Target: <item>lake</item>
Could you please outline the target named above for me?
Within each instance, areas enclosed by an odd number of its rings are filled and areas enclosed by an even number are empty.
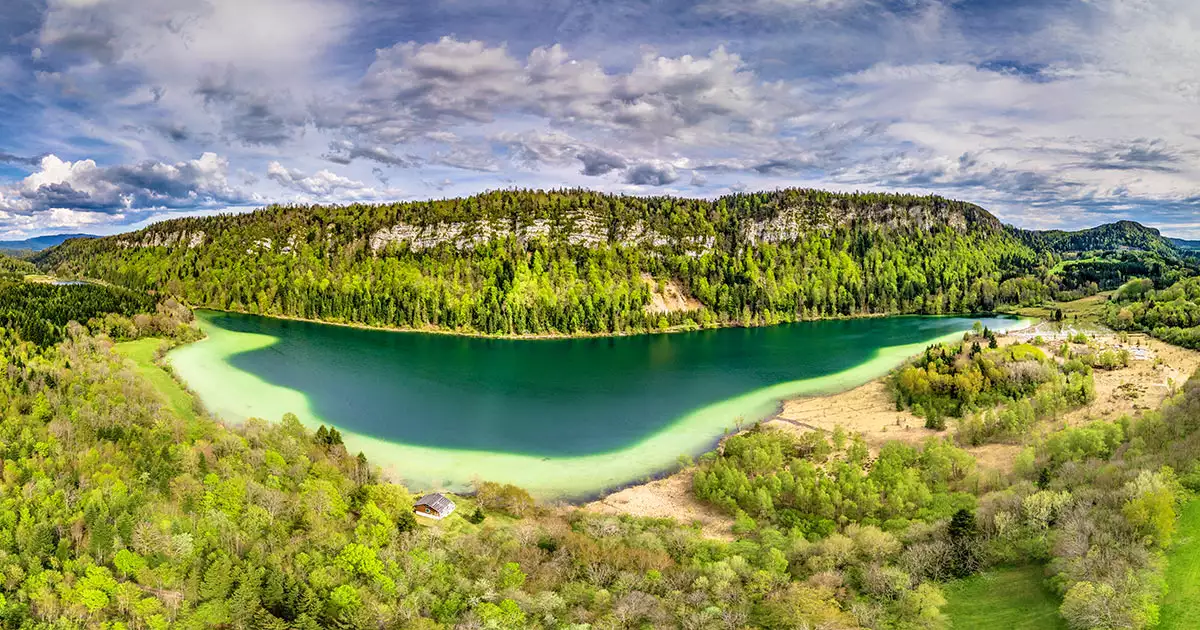
[[[172,367],[213,413],[230,420],[259,417],[277,420],[286,412],[296,413],[307,426],[336,425],[352,453],[359,451],[418,491],[434,487],[463,491],[477,478],[519,484],[542,498],[581,500],[670,469],[681,454],[697,455],[709,449],[729,430],[770,416],[784,398],[841,392],[882,375],[932,342],[960,337],[977,320],[999,331],[1020,324],[1014,319],[946,317],[897,317],[805,322],[775,326],[605,338],[518,340],[373,330],[200,310],[196,316],[209,338],[170,352]]]

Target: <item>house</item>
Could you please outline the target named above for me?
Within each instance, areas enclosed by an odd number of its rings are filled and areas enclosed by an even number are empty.
[[[433,493],[423,496],[414,503],[414,513],[418,515],[439,520],[444,518],[452,513],[456,507],[453,501],[439,493]]]

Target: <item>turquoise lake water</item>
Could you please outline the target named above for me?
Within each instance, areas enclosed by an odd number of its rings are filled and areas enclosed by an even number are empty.
[[[172,352],[174,368],[211,410],[231,419],[259,416],[276,419],[285,412],[296,412],[307,425],[330,424],[347,434],[348,447],[361,450],[412,484],[460,489],[479,478],[524,484],[541,496],[567,498],[595,494],[669,468],[679,454],[695,455],[711,447],[729,427],[767,417],[782,398],[844,391],[885,373],[932,341],[962,335],[976,320],[998,330],[1018,324],[1012,319],[947,317],[894,317],[795,323],[770,327],[725,329],[672,334],[586,339],[514,340],[378,331],[201,310],[198,317],[210,338]]]

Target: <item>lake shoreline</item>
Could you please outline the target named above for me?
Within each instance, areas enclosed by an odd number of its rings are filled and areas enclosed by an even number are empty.
[[[493,334],[474,331],[454,330],[435,326],[423,328],[383,326],[360,323],[316,319],[285,315],[256,313],[244,310],[188,305],[191,310],[261,317],[270,319],[336,326],[353,329],[389,332],[430,334],[469,338],[503,340],[554,340],[622,338],[740,328],[755,329],[799,323],[845,321],[898,317],[944,318],[984,318],[1000,316],[1021,318],[1018,313],[1007,311],[996,311],[988,313],[954,313],[932,314],[899,312],[889,313],[869,313],[788,320],[767,324],[756,324],[748,326],[738,323],[721,323],[705,326],[676,326],[665,329],[628,332],[605,332]]]
[[[734,519],[697,500],[691,492],[691,480],[696,470],[696,465],[690,465],[601,492],[593,498],[576,501],[560,501],[561,504],[596,512],[656,518],[673,518],[683,524],[697,523],[705,535],[716,539],[729,540],[733,538],[729,528],[733,525]],[[860,404],[865,400],[877,403],[878,391],[883,388],[890,372],[846,390],[816,395],[801,395],[778,400],[775,411],[766,417],[720,436],[705,453],[718,451],[728,439],[759,426],[784,430],[827,431],[828,427],[816,426],[795,418],[807,408],[828,404],[836,407]],[[911,441],[912,436],[903,433],[913,429],[921,437],[946,433],[925,430],[921,420],[907,411],[898,411],[897,417],[906,417],[918,426],[897,426],[896,440]],[[829,424],[854,427],[853,420],[864,411],[853,407],[839,410]],[[1033,330],[1042,322],[1035,318],[1022,318],[1026,325],[1002,331],[1001,337]]]
[[[355,430],[354,424],[341,424],[314,410],[306,390],[271,384],[252,373],[236,369],[226,374],[227,358],[274,345],[281,323],[262,331],[200,327],[208,333],[204,342],[176,349],[168,361],[176,375],[203,399],[215,416],[234,423],[246,417],[277,418],[284,413],[296,413],[310,429],[321,423],[339,428],[352,451],[361,450],[389,476],[416,489],[468,490],[471,482],[461,471],[474,470],[474,477],[519,485],[549,503],[581,505],[672,476],[680,470],[678,462],[682,453],[694,458],[719,448],[722,441],[746,428],[777,417],[788,400],[834,395],[884,375],[931,343],[953,341],[969,328],[970,318],[944,316],[955,323],[929,324],[936,316],[902,316],[904,321],[888,325],[892,330],[913,330],[907,319],[922,320],[935,331],[960,330],[929,337],[910,332],[908,342],[876,348],[876,337],[859,337],[852,345],[872,349],[863,354],[864,362],[752,390],[695,409],[671,422],[671,429],[649,433],[646,438],[620,450],[554,457],[543,457],[500,450],[420,446],[419,442],[397,440]],[[285,319],[200,309],[197,315],[201,322],[226,317],[248,317],[281,322]],[[994,321],[984,321],[997,330],[1016,330],[1028,326],[1028,317]],[[774,361],[780,366],[796,362],[794,356],[776,350]],[[879,326],[863,321],[856,329],[878,332]],[[434,361],[450,360],[451,355],[439,355]],[[781,330],[777,333],[791,338],[792,333]],[[764,366],[755,359],[754,370]]]

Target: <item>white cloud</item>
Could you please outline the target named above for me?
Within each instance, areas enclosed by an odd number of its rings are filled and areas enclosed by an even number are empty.
[[[624,182],[634,185],[643,186],[664,186],[673,183],[679,179],[679,174],[673,165],[665,162],[655,161],[635,165],[626,171]]]
[[[47,155],[41,159],[37,170],[16,184],[0,188],[0,209],[8,213],[28,216],[53,217],[53,212],[71,209],[95,213],[105,213],[116,218],[126,212],[152,208],[191,208],[247,202],[251,197],[230,185],[227,179],[228,162],[214,153],[205,153],[197,159],[172,164],[148,161],[129,165],[102,167],[92,160],[65,161],[54,155]]]
[[[267,176],[286,188],[298,191],[305,195],[304,199],[314,201],[359,201],[378,200],[390,198],[394,199],[401,195],[396,190],[381,190],[323,169],[311,175],[306,175],[299,170],[286,168],[278,162],[273,161],[268,165]]]
[[[667,139],[687,143],[714,143],[724,134],[764,136],[774,131],[776,121],[798,111],[799,100],[780,85],[760,81],[739,56],[719,47],[706,56],[665,57],[647,53],[629,73],[609,74],[593,61],[572,59],[560,45],[536,49],[520,62],[503,47],[490,47],[479,41],[464,42],[447,37],[429,44],[404,43],[378,52],[361,85],[361,96],[355,100],[354,94],[338,95],[323,106],[319,120],[326,127],[344,127],[384,144],[400,142],[470,123],[488,123],[504,115],[534,115],[553,125],[583,127],[649,139]]]
[[[941,193],[982,203],[1025,225],[1081,225],[1119,216],[1144,217],[1191,231],[1200,207],[1200,137],[1193,125],[1200,105],[1200,4],[1187,0],[1097,0],[1039,5],[1017,13],[971,3],[919,0],[898,4],[872,0],[711,0],[660,25],[667,12],[619,0],[602,11],[575,3],[487,3],[490,20],[437,22],[442,10],[470,11],[480,0],[422,9],[338,0],[46,0],[41,27],[21,41],[39,53],[0,58],[0,100],[7,78],[38,78],[0,106],[23,100],[40,126],[27,142],[0,147],[5,166],[33,170],[28,179],[0,186],[0,211],[46,216],[53,209],[135,215],[138,207],[211,208],[255,199],[245,189],[323,200],[392,198],[389,181],[409,189],[449,178],[455,194],[508,185],[588,185],[616,191],[691,182],[690,194],[715,194],[736,185],[754,188],[794,185]],[[198,155],[219,147],[222,174],[232,167],[245,185],[206,180]],[[603,36],[579,25],[513,27],[525,20],[583,19],[604,18]],[[30,161],[47,154],[96,156],[91,160]],[[404,15],[400,22],[375,24],[386,11]],[[445,35],[446,23],[462,24],[461,36]]]
[[[49,0],[38,38],[42,61],[55,65],[56,71],[44,74],[65,94],[79,95],[108,104],[109,115],[127,119],[127,126],[144,126],[149,112],[162,124],[257,145],[279,144],[295,138],[307,120],[306,98],[325,78],[325,55],[343,37],[353,14],[346,3],[330,0]]]

